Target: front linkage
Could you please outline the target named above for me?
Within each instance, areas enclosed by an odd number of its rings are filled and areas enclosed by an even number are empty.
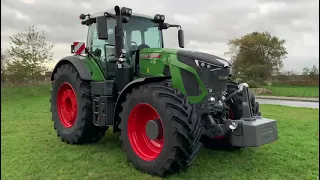
[[[250,99],[248,87],[248,83],[240,83],[237,90],[235,90],[225,98],[220,102],[220,106],[223,107],[223,116],[217,121],[210,113],[202,120],[205,122],[204,129],[205,129],[204,134],[206,140],[204,142],[205,145],[210,147],[210,143],[215,143],[215,141],[208,141],[208,139],[217,140],[222,138],[224,143],[229,145],[229,147],[257,147],[277,140],[278,138],[277,125],[275,120],[261,117],[259,112],[253,112],[253,103]],[[227,104],[225,104],[240,93],[242,93],[242,118],[238,119],[233,119],[227,118],[228,113],[226,109],[231,109]]]

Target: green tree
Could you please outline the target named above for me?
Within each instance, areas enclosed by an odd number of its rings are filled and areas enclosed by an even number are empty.
[[[33,84],[39,75],[43,74],[46,70],[45,64],[52,59],[53,54],[50,52],[53,47],[53,45],[47,43],[46,38],[43,31],[39,31],[34,25],[25,29],[25,32],[19,33],[9,37],[11,41],[10,43],[11,47],[9,50],[9,52],[11,59],[7,66],[8,70],[12,76],[21,80],[24,79],[33,80]]]
[[[283,66],[282,59],[285,58],[288,53],[284,45],[286,41],[275,36],[273,36],[268,32],[253,32],[241,37],[233,39],[228,42],[229,50],[226,55],[230,56],[231,60],[233,64],[233,70],[234,74],[242,77],[247,80],[266,80],[271,79],[272,75],[279,72]]]
[[[5,83],[7,73],[6,69],[8,60],[8,53],[1,48],[1,83]]]
[[[309,75],[311,76],[315,76],[319,75],[319,68],[315,65],[313,65],[311,69],[309,71]]]
[[[302,71],[302,75],[308,75],[310,70],[308,67],[304,67]]]
[[[319,75],[319,68],[315,65],[314,65],[309,69],[308,67],[304,67],[302,71],[302,75],[316,76]]]

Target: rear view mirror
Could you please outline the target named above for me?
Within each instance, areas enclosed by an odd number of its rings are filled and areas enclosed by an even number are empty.
[[[182,29],[179,29],[178,32],[178,37],[179,47],[184,48],[184,33]]]
[[[107,17],[103,16],[98,17],[96,19],[97,31],[98,39],[103,40],[107,40],[108,38],[107,20]]]

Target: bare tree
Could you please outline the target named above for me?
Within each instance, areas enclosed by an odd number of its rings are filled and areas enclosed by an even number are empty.
[[[8,69],[10,69],[10,74],[16,76],[16,78],[31,79],[34,83],[36,78],[46,71],[46,67],[45,64],[52,59],[53,54],[50,52],[53,47],[53,45],[47,43],[46,38],[43,31],[39,31],[34,25],[25,29],[25,32],[19,33],[9,37],[11,41],[10,45],[9,54],[11,58],[10,62],[8,64]]]
[[[8,61],[8,55],[7,51],[3,51],[2,47],[1,49],[1,83],[5,83],[7,73],[6,69],[7,67],[6,68]]]

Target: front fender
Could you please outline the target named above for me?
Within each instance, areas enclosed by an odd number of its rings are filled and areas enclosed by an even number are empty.
[[[53,81],[54,77],[54,75],[59,67],[64,64],[71,63],[77,70],[81,78],[81,79],[86,80],[92,80],[92,77],[90,72],[86,67],[86,66],[83,61],[83,60],[76,56],[68,56],[66,57],[65,57],[58,62],[54,68],[54,69],[51,75],[51,81]]]
[[[116,132],[120,130],[118,127],[118,126],[120,122],[119,114],[120,112],[120,108],[122,103],[125,99],[127,93],[131,91],[134,87],[140,86],[140,85],[149,83],[154,82],[159,82],[167,79],[171,79],[171,76],[158,76],[156,77],[149,77],[139,78],[132,81],[125,86],[120,93],[116,101],[114,112],[113,121],[114,129],[113,127],[113,132]]]

